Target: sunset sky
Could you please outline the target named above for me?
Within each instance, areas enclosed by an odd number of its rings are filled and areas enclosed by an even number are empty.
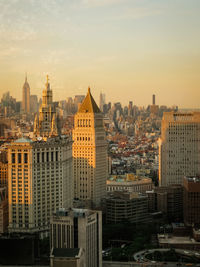
[[[98,104],[100,91],[106,94],[106,100],[113,102],[121,101],[125,106],[131,99],[136,105],[145,106],[151,103],[152,93],[156,94],[156,102],[160,105],[171,105],[175,104],[183,108],[200,108],[200,0],[0,0],[0,95],[9,90],[12,96],[22,100],[22,87],[24,82],[25,72],[27,72],[32,94],[41,95],[45,80],[45,75],[49,74],[51,86],[54,94],[54,100],[60,100],[78,94],[85,94],[89,84]]]

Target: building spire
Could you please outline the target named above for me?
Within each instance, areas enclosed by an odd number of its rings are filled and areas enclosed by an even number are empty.
[[[25,81],[27,84],[27,71],[25,74]]]
[[[91,93],[90,86],[88,88],[88,93],[90,94]]]
[[[49,75],[46,75],[46,90],[49,90],[50,89],[49,82]]]

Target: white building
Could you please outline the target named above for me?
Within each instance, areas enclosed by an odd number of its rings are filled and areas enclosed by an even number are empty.
[[[102,216],[101,211],[97,211],[85,209],[74,209],[64,210],[64,209],[59,211],[53,216],[51,218],[50,236],[51,240],[50,241],[51,251],[56,248],[80,248],[84,251],[85,263],[86,267],[102,267]]]
[[[53,212],[62,207],[68,208],[72,206],[73,194],[72,158],[72,142],[68,139],[52,138],[45,141],[33,141],[29,139],[21,138],[8,145],[8,188],[9,222],[9,232],[40,232],[42,234],[49,230],[49,220]]]
[[[200,112],[183,113],[173,112],[164,112],[161,129],[161,135],[159,151],[159,182],[161,186],[166,186],[170,184],[183,184],[183,176],[195,176],[200,174]]]

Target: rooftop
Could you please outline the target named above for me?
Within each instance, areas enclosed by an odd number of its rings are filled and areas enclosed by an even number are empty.
[[[68,258],[77,257],[79,254],[80,248],[54,248],[52,254],[53,256],[58,257],[64,257]]]
[[[14,141],[14,143],[30,143],[34,142],[30,139],[22,137],[23,138],[20,138]]]

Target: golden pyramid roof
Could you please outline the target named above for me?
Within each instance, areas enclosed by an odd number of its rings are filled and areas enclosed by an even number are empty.
[[[78,111],[80,113],[99,113],[101,112],[94,99],[91,94],[90,89],[91,88],[88,88],[88,92],[80,107]]]

